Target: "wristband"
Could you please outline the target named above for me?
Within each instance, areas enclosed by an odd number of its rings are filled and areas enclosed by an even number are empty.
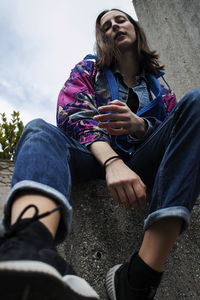
[[[117,156],[113,156],[109,158],[105,161],[103,165],[104,167],[105,168],[108,162],[113,159],[122,159],[120,156],[116,155]]]

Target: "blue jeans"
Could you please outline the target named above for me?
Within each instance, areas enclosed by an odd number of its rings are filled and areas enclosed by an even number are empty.
[[[66,135],[63,131],[41,119],[35,119],[26,125],[18,145],[15,160],[15,166],[12,179],[12,188],[5,207],[5,214],[4,223],[7,227],[10,221],[12,201],[20,194],[34,193],[44,195],[54,200],[62,206],[62,217],[56,238],[58,242],[62,241],[67,233],[70,231],[72,219],[71,194],[71,182],[77,182],[85,180],[100,178],[104,178],[104,171],[103,169],[89,150],[74,139]]]
[[[200,89],[196,89],[186,94],[169,116],[138,149],[134,154],[124,158],[125,163],[141,177],[144,182],[151,190],[151,199],[148,215],[144,222],[144,227],[145,231],[153,222],[165,217],[179,217],[183,219],[185,228],[189,223],[191,211],[197,197],[200,191],[200,174],[199,170],[200,160]],[[71,182],[87,180],[91,179],[104,178],[105,174],[103,169],[95,158],[88,149],[56,127],[40,119],[36,119],[27,124],[18,145],[12,183],[12,188],[5,207],[5,223],[10,221],[10,213],[12,204],[15,197],[21,193],[37,193],[45,195],[53,199],[63,207],[62,220],[56,237],[57,241],[61,241],[70,229],[72,216],[71,197]]]
[[[144,222],[144,227],[145,231],[152,223],[162,218],[169,217],[179,217],[183,219],[183,230],[189,225],[190,219],[191,211],[200,192],[200,89],[196,89],[189,92],[182,98],[168,117],[137,150],[131,157],[126,160],[127,165],[137,173],[151,190],[150,204],[149,208],[148,215]]]

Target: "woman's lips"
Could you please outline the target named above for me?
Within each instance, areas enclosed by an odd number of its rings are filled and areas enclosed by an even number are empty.
[[[127,34],[123,32],[118,32],[115,36],[116,37],[113,39],[118,40],[124,39],[122,38]]]

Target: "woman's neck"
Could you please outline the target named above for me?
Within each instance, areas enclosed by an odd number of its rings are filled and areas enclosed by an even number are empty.
[[[127,52],[121,55],[121,56],[118,62],[118,66],[121,73],[124,79],[124,81],[127,85],[128,87],[132,87],[135,83],[136,85],[136,76],[139,74],[141,70],[140,69],[139,63],[137,58],[136,55],[134,55],[132,51],[131,52]]]

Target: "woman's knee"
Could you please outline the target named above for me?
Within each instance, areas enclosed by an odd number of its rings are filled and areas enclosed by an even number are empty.
[[[33,131],[38,129],[42,129],[46,127],[47,125],[48,127],[48,123],[42,119],[40,118],[36,118],[38,119],[34,119],[28,122],[25,127],[24,130],[25,131]]]
[[[63,146],[66,152],[68,150],[67,149],[71,147],[74,149],[78,148],[78,142],[71,137],[66,133],[57,127],[49,123],[48,123],[42,119],[35,119],[26,124],[21,140],[26,139],[32,139],[32,141],[36,139],[40,138],[40,140],[45,140],[52,144],[53,145],[58,144]]]
[[[33,141],[38,138],[41,140],[43,139],[48,140],[52,142],[58,139],[60,135],[59,133],[59,129],[55,126],[51,124],[48,123],[42,119],[38,118],[39,119],[34,119],[26,124],[20,140],[23,141],[29,139],[30,139]]]
[[[51,136],[56,136],[60,134],[60,130],[55,126],[49,123],[42,119],[38,118],[36,119],[31,120],[33,121],[28,122],[24,129],[23,135],[24,134],[28,135],[41,134],[47,134]]]
[[[188,101],[192,103],[194,103],[198,105],[200,105],[200,88],[196,88],[198,89],[194,89],[188,92],[184,95],[183,99],[187,99],[185,100]]]

